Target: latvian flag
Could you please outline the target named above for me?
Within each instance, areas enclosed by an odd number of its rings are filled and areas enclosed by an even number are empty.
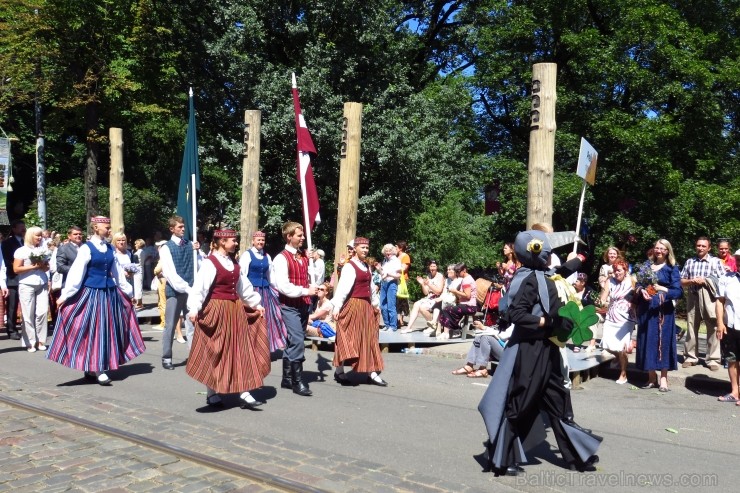
[[[309,224],[307,226],[309,230],[313,230],[315,224],[320,222],[319,205],[317,190],[315,185],[311,162],[311,158],[317,154],[315,147],[303,116],[301,110],[295,74],[292,74],[292,92],[294,105],[297,142],[297,179],[301,185],[304,204],[304,214],[307,216]]]

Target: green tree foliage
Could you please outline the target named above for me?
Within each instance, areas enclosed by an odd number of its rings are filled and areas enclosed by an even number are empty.
[[[361,2],[346,0],[205,0],[201,2],[26,0],[7,0],[0,4],[0,126],[21,140],[14,146],[17,200],[30,205],[34,192],[34,97],[41,98],[47,142],[49,224],[71,212],[50,203],[56,188],[70,191],[99,168],[100,210],[105,210],[106,128],[114,126],[125,129],[125,181],[149,201],[140,224],[154,224],[175,202],[187,117],[187,91],[194,87],[203,177],[199,213],[204,224],[236,223],[239,215],[244,110],[262,110],[260,222],[279,246],[279,226],[285,220],[301,218],[300,193],[295,170],[295,140],[289,73],[296,72],[304,113],[319,153],[314,166],[324,220],[312,237],[331,256],[336,215],[343,102],[364,103],[358,233],[369,236],[375,245],[403,238],[411,243],[415,260],[433,256],[443,262],[463,260],[478,268],[492,265],[503,242],[512,239],[525,223],[532,63],[557,62],[558,74],[554,223],[556,229],[574,229],[581,183],[574,173],[580,136],[586,137],[600,152],[596,185],[587,190],[585,212],[594,251],[616,242],[636,260],[657,236],[672,240],[681,259],[690,253],[695,235],[739,239],[738,80],[740,76],[740,12],[734,0],[593,0],[566,3],[549,0],[372,0]],[[501,213],[483,218],[482,189],[496,180],[501,184]]]
[[[501,243],[495,243],[493,232],[493,217],[481,215],[481,203],[460,191],[451,191],[437,204],[431,206],[426,199],[423,204],[424,211],[414,217],[411,232],[413,238],[416,267],[421,270],[424,263],[431,259],[436,260],[441,270],[449,263],[465,262],[469,266],[489,268],[495,265],[496,260],[500,260],[500,251]]]
[[[164,202],[163,198],[150,191],[137,189],[125,182],[123,189],[124,204],[124,221],[129,239],[150,237],[155,230],[165,231],[167,220],[172,211]],[[85,205],[82,199],[84,192],[84,185],[82,180],[78,178],[67,181],[63,184],[50,188],[47,194],[47,209],[55,211],[47,220],[47,228],[62,233],[66,232],[67,228],[72,225],[77,225],[86,230],[86,214]],[[109,188],[100,186],[99,191],[101,207],[100,214],[109,215]],[[35,212],[37,203],[33,202],[31,209],[31,215],[27,216],[29,225],[38,223],[38,218]]]
[[[732,212],[740,205],[738,170],[738,97],[736,80],[740,47],[737,35],[740,13],[735,2],[590,1],[565,4],[548,0],[509,2],[494,0],[467,8],[459,18],[474,25],[469,43],[477,48],[475,81],[481,118],[479,124],[492,153],[506,155],[525,163],[528,146],[529,101],[527,92],[533,62],[556,62],[558,66],[556,173],[573,174],[581,135],[587,138],[600,152],[596,186],[589,189],[586,211],[597,248],[616,242],[629,249],[637,259],[658,236],[672,239],[682,257],[689,254],[695,235],[740,237]],[[555,226],[564,229],[575,228],[577,202],[563,200],[562,179],[555,178]]]

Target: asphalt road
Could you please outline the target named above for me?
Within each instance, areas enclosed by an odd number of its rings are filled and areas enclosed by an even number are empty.
[[[217,413],[204,412],[204,388],[186,375],[182,365],[174,371],[163,370],[160,364],[161,332],[143,329],[148,351],[118,371],[110,373],[114,385],[107,387],[86,383],[77,372],[46,361],[41,353],[29,354],[17,348],[16,341],[0,340],[0,364],[5,374],[16,375],[35,388],[51,388],[75,395],[127,400],[133,408],[168,410],[174,420],[186,418],[215,429],[223,426],[240,430],[244,437],[272,437],[294,445],[297,456],[307,451],[325,455],[340,454],[433,478],[443,479],[449,491],[470,490],[491,491],[594,491],[609,490],[636,491],[648,486],[666,491],[702,491],[733,487],[740,478],[736,465],[740,457],[740,441],[737,437],[739,406],[716,402],[716,394],[708,395],[677,387],[667,394],[617,385],[613,381],[597,378],[584,383],[583,389],[573,392],[573,403],[577,422],[604,437],[597,473],[577,474],[564,470],[552,437],[533,452],[525,475],[514,478],[498,478],[482,472],[476,456],[482,453],[485,429],[476,408],[490,379],[471,379],[449,373],[460,361],[424,355],[386,354],[383,376],[390,384],[386,389],[366,384],[343,388],[332,380],[331,353],[307,350],[305,370],[315,395],[303,398],[279,388],[280,363],[276,361],[263,389],[254,393],[268,402],[259,412],[237,408],[235,395],[225,410]],[[187,346],[175,343],[174,363],[181,363],[186,357]],[[15,392],[14,397],[22,400],[22,393]]]

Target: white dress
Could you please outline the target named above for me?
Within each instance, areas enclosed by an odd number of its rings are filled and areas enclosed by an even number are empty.
[[[629,348],[631,344],[631,334],[635,324],[635,320],[632,311],[631,305],[627,298],[631,294],[633,290],[631,278],[627,276],[620,284],[613,277],[608,280],[610,302],[603,326],[603,335],[601,344],[604,349],[615,351],[623,351]]]

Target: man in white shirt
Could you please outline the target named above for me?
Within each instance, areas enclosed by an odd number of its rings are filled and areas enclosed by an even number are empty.
[[[272,270],[270,278],[271,284],[278,292],[282,317],[287,330],[288,339],[286,348],[283,353],[283,376],[281,384],[281,388],[292,388],[293,392],[302,396],[311,396],[312,392],[302,378],[302,374],[305,348],[304,341],[311,299],[316,293],[316,286],[309,285],[308,259],[300,249],[304,240],[304,230],[301,224],[294,222],[286,222],[282,228],[282,233],[286,242],[285,249],[273,259]]]
[[[728,274],[720,278],[718,285],[718,296],[715,303],[715,307],[717,319],[717,337],[720,341],[721,354],[726,359],[731,387],[731,392],[717,399],[723,402],[734,402],[740,406],[740,395],[738,386],[740,371],[740,363],[738,359],[740,355],[740,275],[736,272],[729,272]]]
[[[162,272],[167,281],[165,288],[166,301],[165,314],[165,328],[162,338],[163,347],[162,362],[162,368],[169,370],[175,370],[172,361],[172,347],[174,331],[180,317],[184,318],[185,330],[189,348],[192,341],[194,327],[187,315],[187,303],[188,293],[193,284],[196,267],[194,265],[194,251],[199,251],[199,244],[191,242],[185,238],[185,229],[184,220],[179,216],[174,216],[169,219],[169,228],[172,235],[170,240],[160,248],[159,252]]]

